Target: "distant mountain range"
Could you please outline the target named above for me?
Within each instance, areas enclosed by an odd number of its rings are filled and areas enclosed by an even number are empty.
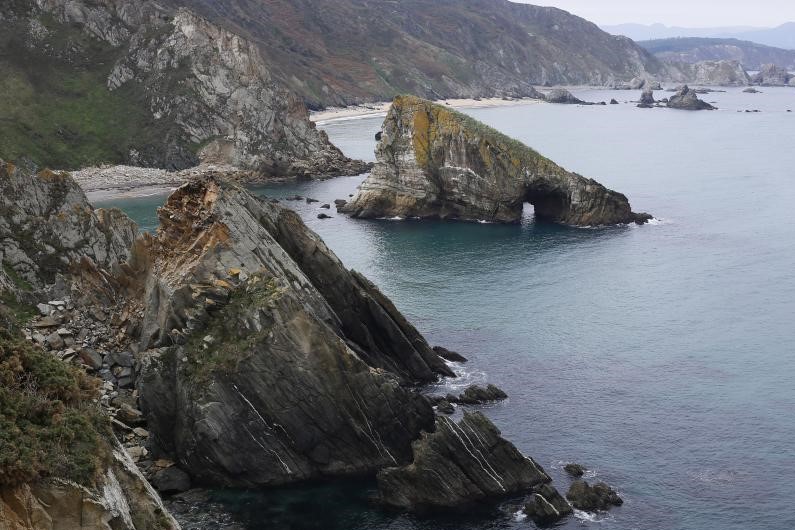
[[[658,24],[647,25],[639,24],[626,24],[601,26],[603,30],[615,35],[623,35],[637,41],[683,37],[722,38],[732,38],[784,49],[795,49],[795,22],[788,22],[774,28],[758,28],[745,26],[731,27],[696,28],[674,27]]]
[[[764,64],[774,64],[782,68],[791,70],[795,69],[795,50],[789,50],[767,46],[748,41],[732,39],[688,37],[642,41],[638,43],[659,58],[667,62],[677,62],[694,63],[702,61],[708,61],[729,60],[738,61],[748,70],[760,70]]]

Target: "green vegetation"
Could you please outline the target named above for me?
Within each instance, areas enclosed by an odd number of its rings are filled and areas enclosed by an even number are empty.
[[[149,151],[177,133],[174,125],[167,120],[154,120],[150,110],[144,88],[133,81],[112,92],[107,87],[107,76],[125,48],[116,49],[86,35],[78,28],[57,23],[45,16],[41,20],[49,32],[43,41],[31,47],[25,41],[29,39],[24,22],[7,24],[0,37],[0,158],[15,161],[27,156],[39,165],[63,169],[73,169],[92,164],[122,162],[131,149]]]
[[[107,441],[110,431],[108,420],[93,401],[97,394],[98,382],[77,368],[69,365],[14,335],[6,329],[0,329],[0,486],[12,486],[49,477],[59,477],[88,486],[93,485],[107,462],[109,454]]]
[[[254,312],[272,305],[280,298],[284,291],[273,278],[266,279],[260,276],[252,276],[245,285],[234,290],[228,304],[222,309],[214,314],[206,329],[191,336],[184,348],[188,361],[185,369],[192,380],[199,382],[206,382],[214,372],[222,371],[231,372],[237,369],[238,365],[252,354],[252,349],[270,330],[266,327],[260,331],[247,333],[238,326]],[[212,337],[212,342],[208,343],[203,340],[208,336]]]

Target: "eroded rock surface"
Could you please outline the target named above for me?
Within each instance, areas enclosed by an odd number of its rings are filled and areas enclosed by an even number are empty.
[[[754,84],[765,86],[795,86],[795,75],[789,73],[787,69],[778,66],[774,64],[767,64],[762,66],[761,70],[753,76],[752,80]]]
[[[395,99],[382,127],[382,135],[376,150],[377,165],[352,199],[337,209],[355,217],[368,218],[392,217],[449,219],[514,223],[521,219],[523,202],[533,203],[537,217],[561,223],[580,226],[646,222],[651,216],[633,213],[625,195],[606,188],[594,180],[569,172],[520,143],[466,116],[443,106],[410,96],[401,96]]]
[[[524,491],[552,481],[539,465],[531,459],[522,455],[511,443],[501,437],[500,432],[482,413],[465,413],[459,424],[445,417],[437,418],[435,432],[425,434],[413,444],[413,462],[408,466],[384,469],[378,473],[378,486],[381,501],[385,504],[406,509],[449,508],[460,506],[468,503]]]
[[[131,258],[131,289],[140,288],[144,312],[140,347],[161,349],[146,353],[140,392],[149,427],[160,449],[170,455],[199,482],[229,485],[257,485],[293,482],[322,476],[369,473],[387,465],[401,465],[411,460],[410,442],[433,425],[433,411],[426,399],[404,388],[401,384],[435,380],[439,374],[453,375],[416,330],[373,285],[360,275],[347,269],[294,212],[255,197],[240,187],[213,178],[185,185],[174,193],[160,212],[161,226],[156,236],[140,240]]]

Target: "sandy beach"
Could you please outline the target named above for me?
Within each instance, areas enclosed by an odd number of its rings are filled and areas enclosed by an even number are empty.
[[[385,116],[392,102],[382,102],[370,104],[337,108],[331,107],[321,111],[310,112],[310,119],[318,125],[325,125],[335,122]],[[436,101],[437,103],[445,104],[453,108],[479,108],[524,105],[539,104],[544,102],[537,99],[525,98],[519,99],[483,98],[481,99],[449,99]]]

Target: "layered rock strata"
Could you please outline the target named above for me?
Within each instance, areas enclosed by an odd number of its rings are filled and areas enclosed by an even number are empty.
[[[437,418],[435,432],[425,434],[413,444],[413,462],[408,466],[384,469],[377,474],[380,499],[385,504],[406,509],[452,508],[476,501],[518,493],[551,482],[550,478],[536,462],[524,456],[509,442],[501,437],[499,430],[481,413],[465,413],[463,419],[457,423],[445,417]]]
[[[384,122],[376,152],[377,163],[354,197],[338,210],[360,218],[402,217],[447,219],[515,223],[521,219],[523,203],[532,203],[537,217],[568,225],[588,226],[646,222],[650,215],[633,213],[626,197],[592,180],[566,170],[520,143],[468,117],[443,106],[410,96],[400,96],[395,99]]]

